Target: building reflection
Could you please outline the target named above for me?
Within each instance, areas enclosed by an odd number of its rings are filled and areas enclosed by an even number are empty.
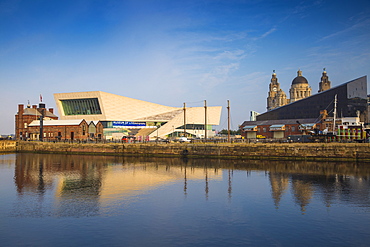
[[[270,182],[271,194],[275,208],[279,209],[284,197],[292,196],[295,203],[302,213],[306,212],[314,196],[319,198],[327,208],[338,201],[347,202],[354,198],[357,204],[370,207],[370,200],[368,196],[370,189],[369,177],[370,171],[369,166],[353,163],[284,162],[262,161],[241,161],[197,159],[192,160],[156,158],[139,158],[96,156],[24,154],[18,154],[15,163],[15,171],[14,180],[21,204],[23,195],[37,195],[39,199],[32,210],[28,206],[28,213],[34,213],[43,208],[49,214],[61,217],[93,216],[102,213],[101,209],[122,203],[129,203],[140,195],[149,191],[166,185],[182,183],[182,192],[186,197],[190,192],[188,186],[193,183],[204,183],[204,196],[206,200],[211,196],[213,182],[220,182],[225,181],[225,191],[227,191],[228,201],[232,201],[234,171],[245,171],[247,175],[246,180],[255,171],[262,171],[266,173]],[[55,199],[51,205],[43,205],[43,198],[47,196],[51,196]],[[221,193],[219,190],[213,193]]]
[[[276,209],[278,209],[281,201],[282,197],[288,189],[289,185],[289,178],[287,174],[275,173],[269,173],[269,179],[271,184],[271,188],[272,196]]]

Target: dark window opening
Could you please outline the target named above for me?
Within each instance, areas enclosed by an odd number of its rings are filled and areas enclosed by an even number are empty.
[[[81,99],[61,100],[61,101],[65,116],[66,115],[93,115],[102,114],[101,111],[98,99],[96,98],[88,98],[86,99]]]

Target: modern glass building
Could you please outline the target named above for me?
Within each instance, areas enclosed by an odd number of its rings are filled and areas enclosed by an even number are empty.
[[[205,119],[205,111],[204,107],[192,107],[186,108],[185,115],[182,107],[171,107],[130,98],[100,91],[94,91],[90,92],[60,93],[53,94],[54,96],[61,120],[84,119],[87,121],[100,121],[104,127],[104,133],[107,138],[124,135],[147,136],[153,138],[157,136],[163,138],[170,136],[175,136],[184,135],[196,137],[203,137],[207,131],[207,137],[212,137],[212,125],[219,125],[221,113],[221,106],[215,106],[207,107],[207,119]],[[184,122],[186,127],[184,129]]]

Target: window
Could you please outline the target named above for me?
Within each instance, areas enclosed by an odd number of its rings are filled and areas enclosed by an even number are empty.
[[[295,130],[295,126],[292,126],[291,128],[293,133]]]
[[[88,98],[86,99],[81,99],[61,100],[61,101],[65,116],[66,115],[93,115],[102,114],[101,111],[98,99],[96,98]]]
[[[263,127],[263,132],[266,132],[266,127]]]
[[[24,123],[24,128],[27,128],[28,127],[27,123]]]

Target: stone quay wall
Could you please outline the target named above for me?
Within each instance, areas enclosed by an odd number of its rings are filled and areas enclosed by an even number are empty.
[[[209,143],[203,144],[193,144],[189,143],[175,144],[158,144],[152,143],[130,144],[111,143],[101,144],[62,143],[32,142],[20,141],[17,146],[17,152],[52,153],[79,154],[109,155],[128,156],[176,157],[184,157],[195,158],[199,157],[216,158],[249,159],[310,160],[358,160],[370,162],[370,144],[366,143],[252,143],[248,143],[234,144],[230,143],[214,144]]]
[[[0,140],[0,153],[3,152],[15,152],[17,149],[17,143],[16,141],[4,140]]]

